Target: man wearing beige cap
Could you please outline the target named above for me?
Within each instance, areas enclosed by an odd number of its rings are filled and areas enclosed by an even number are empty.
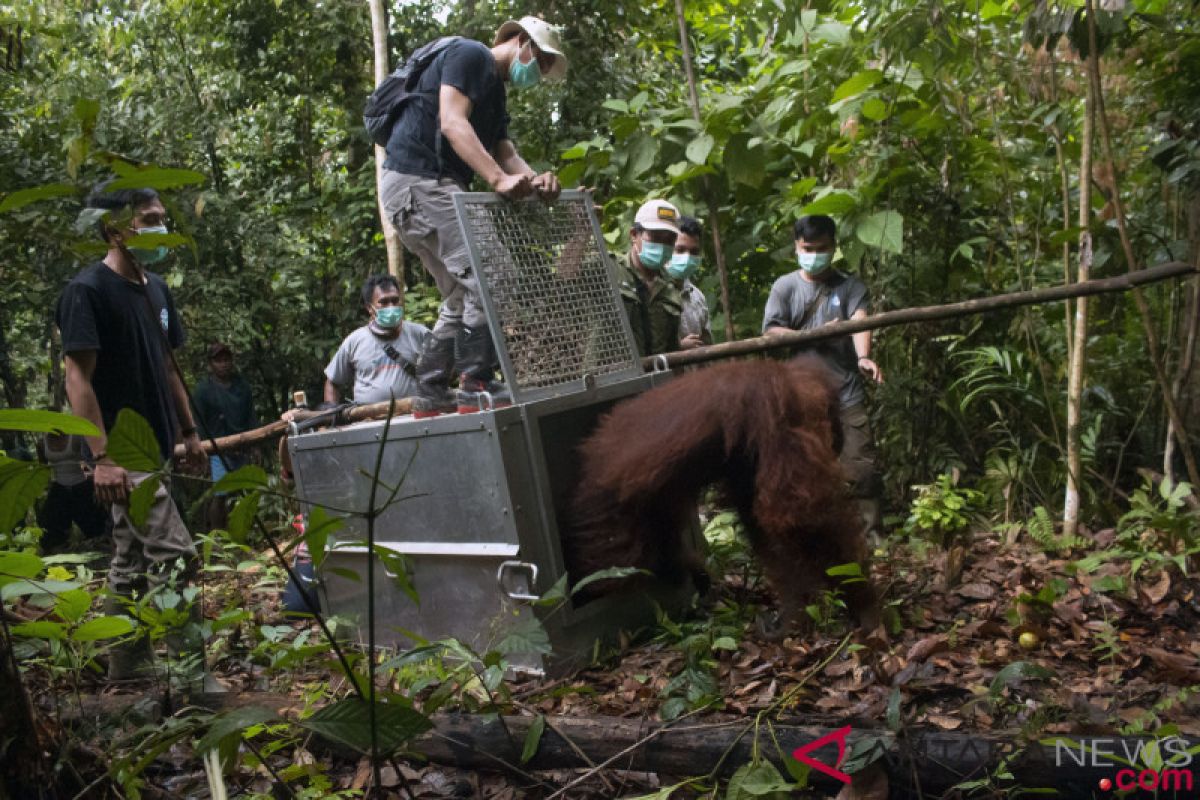
[[[460,37],[438,40],[436,55],[409,79],[411,99],[400,109],[388,137],[381,190],[383,208],[395,225],[405,246],[419,257],[444,298],[432,335],[426,339],[417,365],[418,395],[414,400],[414,415],[427,417],[475,405],[480,393],[485,391],[502,401],[506,392],[494,379],[496,358],[479,293],[454,211],[453,194],[466,190],[477,174],[491,189],[512,200],[535,194],[552,200],[561,190],[554,173],[535,174],[518,152],[508,133],[507,88],[524,91],[542,80],[561,80],[568,67],[556,28],[531,15],[500,26],[492,47]],[[461,384],[457,397],[449,388],[457,368]]]
[[[647,356],[679,349],[682,300],[679,290],[665,272],[678,234],[680,214],[675,206],[665,200],[651,200],[642,205],[635,214],[634,224],[630,232],[630,247],[626,254],[616,257],[621,295],[640,355]]]

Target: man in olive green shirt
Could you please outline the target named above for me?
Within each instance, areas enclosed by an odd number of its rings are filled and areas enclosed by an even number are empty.
[[[679,290],[665,272],[679,231],[678,224],[680,215],[676,207],[664,200],[650,200],[638,209],[630,235],[630,248],[625,254],[615,257],[620,291],[639,354],[643,356],[654,355],[679,349],[682,300]]]

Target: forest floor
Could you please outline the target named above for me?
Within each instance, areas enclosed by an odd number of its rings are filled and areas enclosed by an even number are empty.
[[[894,540],[876,552],[871,574],[884,598],[886,632],[852,636],[835,598],[828,597],[811,636],[778,640],[763,634],[759,623],[771,599],[752,567],[734,558],[721,564],[728,570],[711,603],[687,621],[665,622],[639,641],[564,679],[516,679],[501,694],[504,713],[659,721],[690,713],[689,722],[747,718],[764,711],[811,725],[882,728],[888,725],[1030,738],[1051,733],[1130,734],[1168,730],[1200,737],[1200,581],[1183,576],[1174,566],[1143,567],[1130,579],[1130,561],[1117,559],[1080,570],[1077,561],[1087,553],[1052,554],[1024,534],[1010,543],[994,532],[979,532],[968,545],[960,581],[945,588],[947,552],[912,539]],[[294,700],[294,709],[331,697],[344,683],[309,660],[289,669],[263,667],[261,642],[256,655],[234,637],[216,672],[233,692],[267,692]],[[517,798],[547,796],[547,791],[524,789],[511,777],[406,761],[383,771],[388,796]],[[227,603],[232,593],[274,639],[302,648],[320,641],[314,624],[279,617],[276,585],[252,567],[218,574],[207,604]],[[144,772],[144,796],[208,797],[204,772],[188,741],[164,751]],[[371,778],[365,760],[339,758],[293,738],[273,756],[277,769],[306,764],[319,766],[332,787],[353,793]],[[613,772],[588,776],[563,797],[622,797],[657,792],[660,777],[641,773]],[[134,707],[138,688],[109,685],[85,676],[78,697],[93,695],[105,708]],[[52,720],[71,703],[43,672],[28,672],[33,693]],[[275,780],[263,770],[243,767],[229,778],[231,788],[268,793]],[[540,773],[545,782],[561,786],[581,772]],[[1115,534],[1109,530],[1086,535],[1100,548],[1110,545]],[[432,680],[414,696],[426,699],[438,685]],[[103,724],[91,736],[114,736]],[[104,751],[103,740],[86,745]],[[712,765],[696,764],[699,775]]]

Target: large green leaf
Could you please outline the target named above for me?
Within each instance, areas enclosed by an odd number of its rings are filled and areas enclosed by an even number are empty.
[[[126,635],[134,630],[134,626],[131,620],[123,616],[104,616],[94,618],[85,622],[73,631],[70,636],[73,641],[88,642],[115,638]]]
[[[497,646],[497,650],[505,656],[528,653],[544,655],[552,652],[549,636],[545,628],[536,617],[530,615],[515,624]]]
[[[686,155],[689,160],[696,164],[701,165],[705,164],[715,144],[715,140],[711,134],[703,133],[691,140],[686,148]]]
[[[49,198],[73,195],[76,191],[74,187],[68,184],[56,183],[15,191],[5,196],[0,203],[0,213],[16,210],[34,202]]]
[[[875,69],[868,69],[856,74],[842,83],[835,91],[832,98],[835,103],[839,101],[859,94],[877,84],[883,78],[883,73]]]
[[[227,530],[231,539],[239,543],[244,543],[247,535],[253,523],[258,510],[260,495],[258,491],[252,491],[241,497],[229,515]]]
[[[24,520],[29,509],[44,491],[50,480],[50,468],[38,463],[11,459],[5,456],[0,456],[0,530],[8,531]]]
[[[644,134],[640,134],[631,138],[627,145],[627,170],[626,177],[630,179],[637,178],[653,166],[657,154],[658,146],[654,139]]]
[[[158,470],[162,465],[160,448],[154,433],[148,422],[140,415],[128,408],[123,408],[119,412],[115,423],[107,438],[107,455],[116,463],[126,469],[143,472],[152,472]]]
[[[784,779],[777,769],[768,761],[746,763],[731,776],[725,796],[726,800],[749,800],[750,798],[767,797],[773,800],[785,800],[795,786]]]
[[[268,480],[266,473],[262,468],[256,465],[247,465],[227,473],[213,485],[213,491],[227,493],[241,490],[266,488]]]
[[[530,725],[525,738],[522,754],[520,760],[521,765],[527,763],[537,752],[545,727],[545,718],[543,714],[538,714]]]
[[[146,188],[158,190],[163,190],[176,188],[183,186],[203,183],[206,179],[205,175],[196,171],[176,168],[149,167],[135,170],[130,173],[111,182],[107,187],[109,191],[116,191],[122,189],[133,189]]]
[[[221,713],[214,717],[207,732],[199,741],[196,748],[197,752],[202,753],[215,748],[223,749],[227,743],[240,744],[243,732],[248,728],[277,719],[278,715],[267,708],[254,706],[246,706]]]
[[[585,577],[573,586],[571,591],[572,595],[578,592],[583,588],[592,583],[598,581],[612,579],[620,579],[639,574],[651,574],[647,570],[634,567],[613,567],[594,572]]]
[[[80,589],[80,583],[72,581],[20,579],[5,584],[0,590],[0,599],[7,601],[17,597],[40,596],[54,596],[64,592]]]
[[[764,156],[761,146],[749,147],[750,135],[743,133],[739,133],[730,138],[723,152],[724,166],[729,177],[735,181],[756,188],[762,183],[764,176]]]
[[[304,539],[314,564],[318,569],[324,560],[327,550],[327,544],[329,537],[344,527],[345,519],[341,517],[330,516],[322,507],[316,505],[308,515],[305,522]]]
[[[0,429],[47,433],[73,434],[87,436],[97,436],[101,433],[89,420],[69,414],[45,410],[29,409],[2,409],[0,413]]]
[[[32,552],[18,551],[0,551],[0,586],[22,578],[32,578],[39,574],[45,566],[44,560]]]
[[[820,214],[834,216],[845,214],[854,208],[857,204],[856,198],[850,194],[838,191],[830,191],[807,205],[801,210],[802,214],[807,215]]]
[[[890,210],[876,213],[860,222],[856,230],[856,234],[860,241],[870,246],[878,247],[886,251],[899,254],[903,251],[903,216],[898,212]]]
[[[299,722],[302,726],[328,739],[342,743],[361,753],[369,753],[371,745],[370,708],[368,702],[355,697],[350,697],[321,709],[310,717]],[[432,727],[432,722],[425,716],[412,708],[397,704],[376,702],[375,709],[377,728],[378,755],[385,756],[393,753],[409,741]]]
[[[130,494],[129,501],[129,518],[138,529],[144,526],[148,516],[161,482],[158,475],[151,475],[138,484]]]

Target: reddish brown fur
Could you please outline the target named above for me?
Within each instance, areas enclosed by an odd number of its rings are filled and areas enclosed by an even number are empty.
[[[744,521],[755,556],[780,600],[785,620],[800,626],[803,608],[816,592],[833,584],[825,569],[854,561],[867,568],[867,549],[837,461],[835,438],[840,446],[836,391],[826,370],[814,359],[800,359],[785,363],[773,361],[731,362],[690,373],[615,407],[581,448],[581,479],[572,502],[571,526],[562,541],[568,572],[574,580],[611,566],[643,567],[668,580],[679,580],[698,567],[698,559],[687,552],[682,538],[702,488],[719,482]],[[869,581],[846,585],[847,603],[863,626],[874,627],[877,616],[875,592]]]

